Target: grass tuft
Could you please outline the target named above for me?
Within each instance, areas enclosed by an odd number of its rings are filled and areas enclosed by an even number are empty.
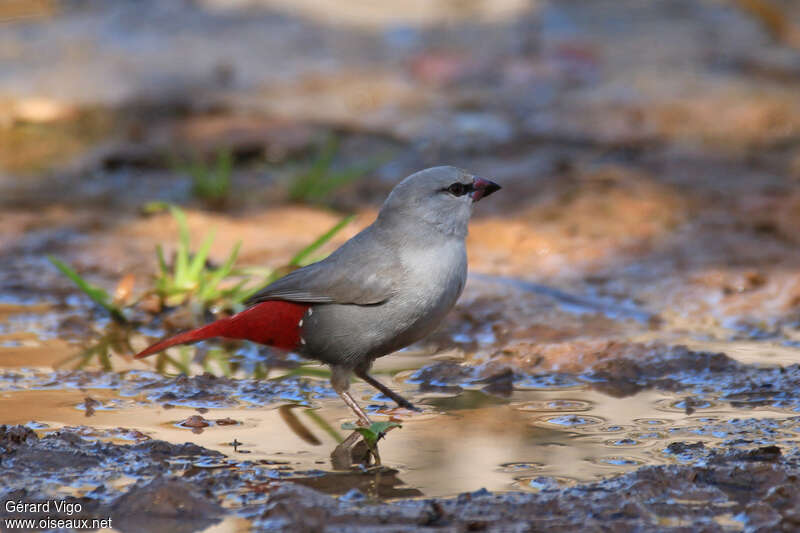
[[[189,161],[173,160],[173,167],[176,171],[189,176],[192,184],[191,193],[195,197],[214,207],[222,207],[229,201],[231,190],[231,179],[233,167],[233,155],[229,149],[223,149],[218,152],[215,159],[212,163],[208,163],[200,157],[196,157]]]
[[[378,166],[377,161],[370,161],[364,164],[335,170],[333,163],[339,149],[339,139],[332,134],[325,141],[319,149],[309,168],[295,175],[289,185],[289,199],[294,202],[317,204],[325,203],[334,192],[362,178]]]
[[[95,343],[70,360],[77,360],[78,367],[83,368],[95,361],[104,369],[112,370],[111,354],[129,354],[133,352],[128,339],[133,330],[125,312],[148,298],[158,300],[157,311],[148,310],[153,319],[160,311],[177,312],[188,306],[198,320],[214,308],[236,311],[243,309],[243,302],[261,288],[290,271],[320,259],[317,251],[353,220],[353,216],[345,217],[293,256],[284,267],[275,269],[265,268],[236,268],[241,242],[236,243],[220,266],[212,266],[208,260],[215,233],[212,229],[204,236],[198,248],[194,251],[186,214],[178,206],[160,206],[169,210],[178,227],[178,238],[172,258],[168,262],[161,245],[156,247],[158,270],[153,279],[153,286],[135,301],[127,297],[116,301],[103,289],[91,284],[64,262],[54,257],[49,257],[52,264],[95,303],[109,313],[113,321]],[[260,377],[267,377],[270,370],[262,365],[245,364],[229,360],[230,350],[217,347],[199,352],[197,348],[181,347],[177,357],[164,353],[159,354],[155,360],[157,371],[164,374],[189,374],[192,363],[199,363],[203,370],[220,375],[230,376],[240,371]],[[314,375],[318,369],[302,367],[289,371],[289,375]],[[125,285],[126,293],[131,293],[132,276]],[[143,309],[131,316],[141,317]]]

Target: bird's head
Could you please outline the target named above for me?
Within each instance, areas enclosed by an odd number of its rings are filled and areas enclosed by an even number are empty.
[[[429,225],[446,233],[464,237],[467,232],[467,226],[474,203],[502,188],[492,181],[474,176],[464,170],[449,165],[429,168],[408,176],[393,189],[380,211],[379,220],[389,223],[414,224],[419,222]]]

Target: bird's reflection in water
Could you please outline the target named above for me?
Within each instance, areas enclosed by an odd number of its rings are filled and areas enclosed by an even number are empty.
[[[420,490],[404,486],[404,482],[398,477],[399,471],[379,464],[375,464],[375,458],[359,432],[355,431],[344,437],[312,411],[306,410],[314,422],[339,442],[330,454],[332,471],[327,472],[323,475],[292,478],[292,481],[332,495],[346,494],[355,488],[369,499],[393,499],[419,497],[424,495]],[[321,441],[305,423],[293,411],[301,406],[292,404],[279,407],[280,416],[294,434],[307,443],[314,445],[322,445]]]

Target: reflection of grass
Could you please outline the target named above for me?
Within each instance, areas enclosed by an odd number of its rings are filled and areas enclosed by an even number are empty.
[[[338,151],[339,143],[338,138],[332,135],[325,141],[308,169],[295,175],[289,186],[289,197],[291,201],[309,203],[323,203],[337,190],[360,179],[376,166],[374,161],[362,165],[350,167],[338,170],[333,168],[333,161]]]
[[[319,427],[335,440],[337,443],[341,443],[344,439],[333,427],[312,408],[304,409],[305,414]]]
[[[131,331],[130,327],[126,325],[121,325],[115,322],[110,322],[101,336],[92,344],[82,351],[77,354],[57,363],[53,366],[58,367],[72,361],[76,361],[75,368],[82,369],[88,366],[95,360],[99,364],[101,368],[108,371],[112,370],[113,366],[111,360],[111,355],[115,354],[123,356],[131,353],[132,349],[129,339]]]

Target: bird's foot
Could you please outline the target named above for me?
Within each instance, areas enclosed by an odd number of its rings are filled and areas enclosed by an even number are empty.
[[[396,400],[395,400],[399,407],[413,411],[418,412],[422,412],[422,409],[417,407],[409,401],[403,398],[398,395]]]

